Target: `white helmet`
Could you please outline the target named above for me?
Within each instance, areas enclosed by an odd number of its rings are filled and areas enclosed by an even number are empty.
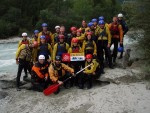
[[[124,14],[120,13],[119,12],[118,17],[122,18],[120,17],[123,17],[123,15]]]
[[[23,34],[22,32],[22,36],[27,36],[27,33],[25,31]]]
[[[39,61],[41,59],[45,59],[45,56],[43,55],[39,55],[39,59],[38,57]]]
[[[60,26],[55,26],[55,29],[60,29]]]

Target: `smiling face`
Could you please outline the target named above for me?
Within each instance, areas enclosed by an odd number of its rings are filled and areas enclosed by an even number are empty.
[[[87,62],[91,62],[93,60],[91,59],[87,59],[86,58]]]
[[[39,63],[42,64],[44,64],[45,60],[46,59],[39,59]]]
[[[43,31],[47,31],[47,27],[42,27]]]

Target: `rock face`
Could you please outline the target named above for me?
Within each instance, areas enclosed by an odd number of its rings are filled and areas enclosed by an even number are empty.
[[[109,82],[118,84],[122,82],[123,83],[131,83],[139,81],[145,78],[145,76],[141,70],[131,69],[127,68],[129,69],[116,68],[111,70],[110,69],[106,69],[106,73],[102,75],[99,79],[101,81],[107,81]]]

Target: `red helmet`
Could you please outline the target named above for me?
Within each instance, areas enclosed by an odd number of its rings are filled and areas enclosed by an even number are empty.
[[[76,38],[72,38],[72,43],[78,43],[78,39]]]
[[[76,31],[78,29],[75,27],[71,27],[70,30],[72,31]]]
[[[92,59],[92,55],[91,54],[87,54],[86,57],[86,59]]]
[[[81,29],[79,29],[76,31],[81,33],[82,32]]]
[[[85,34],[89,35],[92,35],[92,32],[88,32]]]
[[[59,39],[64,39],[64,35],[59,35]]]

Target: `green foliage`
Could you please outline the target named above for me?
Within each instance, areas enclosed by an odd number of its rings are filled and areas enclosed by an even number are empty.
[[[50,30],[53,31],[55,26],[58,25],[65,25],[67,32],[70,32],[69,29],[71,26],[75,26],[80,27],[81,25],[81,21],[85,19],[88,23],[92,18],[97,18],[102,15],[106,17],[106,21],[111,21],[112,17],[113,16],[120,12],[121,7],[116,0],[43,0],[45,1],[39,0],[3,0],[5,1],[0,1],[0,12],[2,19],[1,17],[0,24],[0,31],[1,35],[0,38],[4,38],[8,37],[12,35],[15,35],[21,32],[26,29],[29,31],[33,32],[34,29],[41,29],[41,24],[44,22],[48,23],[49,27]]]

